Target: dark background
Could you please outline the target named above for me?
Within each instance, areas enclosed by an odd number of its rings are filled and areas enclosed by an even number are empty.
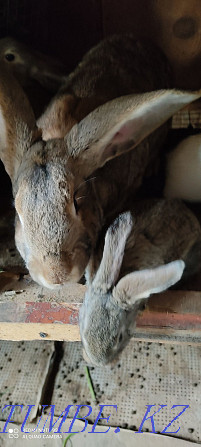
[[[65,64],[68,70],[72,70],[84,53],[101,39],[110,34],[129,31],[137,37],[148,37],[161,46],[171,63],[175,77],[175,85],[184,88],[199,88],[201,76],[201,7],[200,0],[73,0],[0,0],[0,38],[10,35],[32,46],[39,51],[55,56]]]

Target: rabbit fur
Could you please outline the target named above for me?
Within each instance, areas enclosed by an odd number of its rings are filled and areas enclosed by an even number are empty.
[[[108,229],[105,238],[104,250],[100,247],[93,253],[86,271],[87,289],[83,303],[81,307],[79,320],[81,337],[88,362],[98,365],[103,365],[113,361],[127,343],[135,327],[137,315],[142,305],[152,293],[157,293],[165,290],[181,279],[184,270],[185,275],[195,274],[201,267],[201,230],[200,225],[193,213],[179,200],[152,199],[145,201],[136,202],[131,211],[121,214]]]
[[[74,124],[80,121],[93,110],[97,107],[117,97],[134,93],[140,93],[167,88],[171,86],[171,71],[168,63],[162,52],[154,44],[147,40],[137,40],[130,34],[112,36],[102,41],[87,53],[72,73],[68,75],[60,90],[43,115],[38,121],[38,126],[43,130],[43,139],[46,140],[51,138],[64,137]],[[58,121],[58,113],[60,118]]]
[[[40,116],[52,98],[53,94],[55,94],[61,86],[65,78],[65,69],[63,65],[54,59],[34,50],[11,37],[7,37],[0,39],[0,64],[8,69],[17,79],[24,89],[30,101],[35,113],[37,119]]]
[[[190,136],[181,141],[167,156],[166,171],[166,179],[164,193],[164,197],[171,198],[177,197],[190,202],[201,202],[201,134],[195,134],[197,135]]]
[[[93,248],[104,225],[108,226],[117,215],[126,209],[127,203],[133,199],[149,166],[155,159],[166,130],[162,125],[178,110],[190,102],[200,97],[201,92],[183,92],[175,90],[162,90],[144,93],[136,93],[143,88],[143,75],[146,79],[146,70],[138,62],[139,55],[150,53],[155,52],[159,64],[149,68],[149,76],[145,86],[157,89],[160,69],[166,74],[166,63],[158,50],[144,44],[132,41],[137,55],[131,60],[130,52],[121,75],[122,54],[118,50],[121,37],[113,39],[117,68],[119,59],[119,71],[116,67],[114,82],[117,86],[116,95],[128,93],[127,78],[133,81],[132,94],[109,101],[97,108],[66,132],[65,137],[50,139],[43,137],[46,129],[37,126],[32,109],[24,93],[11,74],[2,69],[0,73],[0,130],[1,134],[0,155],[12,183],[16,211],[16,223],[15,238],[17,247],[33,279],[40,284],[49,288],[56,288],[70,281],[79,281],[87,265]],[[94,62],[94,50],[87,57],[92,80],[104,66],[104,56],[108,59],[108,52],[113,42],[112,38],[103,44],[102,59],[98,58],[101,43],[97,48],[97,55]],[[72,80],[71,91],[76,83],[86,85],[84,75],[86,68],[84,62],[77,69],[76,79],[71,75]],[[101,84],[101,79],[93,88],[93,99],[100,85],[102,93],[106,88],[105,102],[111,95],[111,74],[107,83],[103,75],[106,85]],[[59,123],[63,122],[63,112],[58,108],[56,97],[54,121]],[[54,102],[44,115],[48,125],[48,113],[51,121]],[[71,115],[66,108],[66,122],[71,121]],[[166,76],[161,76],[161,82],[166,86]],[[129,74],[123,83],[126,70]],[[66,94],[62,96],[66,105]],[[119,76],[122,82],[122,91],[120,85]],[[154,56],[149,57],[150,64]],[[91,101],[89,88],[88,96]]]

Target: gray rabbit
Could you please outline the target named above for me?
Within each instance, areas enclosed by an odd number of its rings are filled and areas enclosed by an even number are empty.
[[[182,203],[178,200],[153,200],[136,202],[131,212],[127,212],[120,215],[109,228],[106,234],[103,255],[101,247],[92,255],[86,274],[88,288],[80,312],[80,333],[87,358],[92,364],[103,365],[112,361],[121,351],[129,339],[135,327],[137,315],[142,305],[152,293],[158,293],[165,290],[180,280],[184,271],[184,277],[193,274],[201,269],[201,230],[200,225],[193,213]]]

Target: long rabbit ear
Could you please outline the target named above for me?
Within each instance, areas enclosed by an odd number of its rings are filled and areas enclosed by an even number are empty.
[[[51,139],[60,138],[64,138],[67,134],[73,127],[73,126],[79,122],[100,104],[101,98],[97,96],[88,98],[77,98],[75,95],[66,93],[66,94],[59,92],[52,100],[44,112],[37,121],[37,126],[41,129],[42,133],[43,140],[47,141],[47,140]],[[65,89],[65,83],[64,85],[64,91]]]
[[[152,294],[161,292],[167,289],[174,284],[179,281],[183,273],[184,268],[186,264],[181,260],[177,260],[153,269],[148,269],[134,272],[127,275],[120,280],[117,285],[113,290],[113,297],[115,301],[119,304],[119,306],[125,309],[130,309],[135,305],[136,301],[144,298],[148,298]]]
[[[113,223],[109,228],[106,234],[104,247],[102,259],[98,270],[92,284],[94,289],[101,291],[105,293],[114,285],[118,277],[122,262],[126,241],[130,233],[133,226],[133,221],[132,216],[130,212],[127,212],[120,215]]]
[[[64,138],[67,132],[69,132],[72,128],[77,122],[74,116],[74,114],[78,101],[76,97],[70,94],[64,95],[57,95],[50,103],[47,108],[37,121],[37,126],[42,132],[42,136],[43,140],[47,141],[51,139],[60,138]]]
[[[79,163],[83,168],[85,176],[89,175],[98,168],[102,166],[109,160],[123,153],[132,149],[136,146],[146,137],[170,118],[175,113],[187,104],[195,100],[201,96],[201,90],[196,92],[189,92],[173,90],[160,90],[148,93],[130,95],[118,98],[103,105],[92,112],[78,124],[72,128],[66,139],[69,154],[75,158],[79,158]]]
[[[11,179],[13,181],[15,175],[21,162],[24,153],[28,148],[35,137],[36,133],[35,117],[31,107],[25,94],[19,84],[9,72],[1,67],[0,68],[0,157],[4,164],[5,168]]]

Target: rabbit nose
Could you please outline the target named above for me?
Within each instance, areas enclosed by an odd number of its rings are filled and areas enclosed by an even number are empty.
[[[53,271],[53,269],[44,268],[44,266],[38,261],[32,259],[32,261],[28,263],[28,265],[27,266],[34,281],[35,281],[39,284],[50,289],[54,289],[62,286],[64,282],[64,278],[60,277],[60,275]]]
[[[93,366],[100,366],[99,363],[97,363],[91,360],[86,353],[85,349],[83,347],[82,353],[84,361],[88,364],[86,365]]]

